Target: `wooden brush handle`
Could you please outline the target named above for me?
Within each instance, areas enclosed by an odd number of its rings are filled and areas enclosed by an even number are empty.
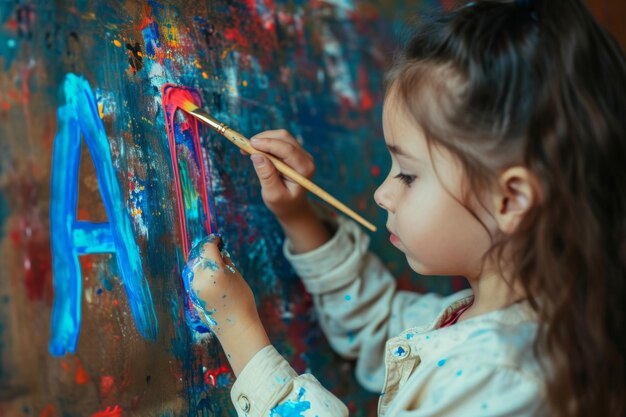
[[[224,130],[223,135],[241,149],[250,154],[259,154],[263,155],[271,161],[278,171],[329,204],[355,220],[365,227],[373,232],[376,232],[376,227],[324,190],[283,162],[272,155],[254,148],[246,137],[234,130],[227,127]]]

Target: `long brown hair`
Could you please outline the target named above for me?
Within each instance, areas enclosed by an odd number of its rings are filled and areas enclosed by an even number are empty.
[[[486,186],[500,169],[519,163],[531,170],[541,182],[542,199],[526,217],[515,234],[492,249],[501,254],[505,246],[513,254],[514,276],[524,287],[540,321],[534,349],[546,372],[546,390],[549,405],[554,416],[626,416],[626,59],[614,39],[597,24],[581,0],[478,1],[444,15],[431,17],[415,27],[387,78],[432,142],[450,149],[461,161],[473,190]]]

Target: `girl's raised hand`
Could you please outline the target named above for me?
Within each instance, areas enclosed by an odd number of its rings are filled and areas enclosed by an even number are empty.
[[[302,213],[308,212],[308,204],[305,196],[306,190],[281,174],[267,158],[262,155],[251,155],[255,170],[262,186],[262,196],[266,205],[281,222],[288,222]],[[259,133],[251,138],[251,143],[254,148],[271,154],[285,163],[304,176],[310,179],[313,175],[315,168],[313,157],[301,147],[297,141],[285,130],[271,130]]]
[[[240,371],[258,350],[269,344],[269,340],[259,318],[252,291],[234,265],[229,255],[223,247],[220,236],[210,235],[195,245],[189,254],[188,261],[183,272],[184,279],[189,283],[189,295],[195,311],[217,336],[236,374]],[[245,343],[240,342],[245,338]]]

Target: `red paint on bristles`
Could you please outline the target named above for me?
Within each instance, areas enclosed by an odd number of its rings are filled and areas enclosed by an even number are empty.
[[[161,89],[162,95],[162,100],[163,104],[179,108],[187,112],[190,112],[198,107],[195,103],[194,105],[195,100],[193,96],[189,90],[169,84],[165,84]]]

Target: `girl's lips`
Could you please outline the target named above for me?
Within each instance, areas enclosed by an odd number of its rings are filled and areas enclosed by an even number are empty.
[[[392,244],[397,246],[400,242],[399,238],[396,235],[392,233],[390,233],[390,241]]]

